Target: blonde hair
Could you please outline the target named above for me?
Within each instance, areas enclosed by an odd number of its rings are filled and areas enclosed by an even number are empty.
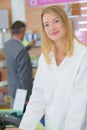
[[[65,29],[65,35],[63,41],[64,39],[64,50],[65,50],[64,54],[69,56],[73,54],[73,38],[76,38],[73,32],[72,27],[67,15],[63,9],[57,5],[53,5],[49,6],[43,9],[41,15],[41,24],[42,28],[41,32],[42,48],[43,53],[45,57],[47,63],[50,64],[51,62],[51,60],[49,56],[50,52],[54,52],[55,55],[55,47],[52,40],[49,39],[46,34],[44,30],[43,19],[44,14],[51,14],[55,15],[60,19],[62,24]]]

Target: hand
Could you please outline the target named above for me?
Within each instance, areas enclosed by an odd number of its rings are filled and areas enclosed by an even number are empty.
[[[23,129],[15,128],[6,128],[3,130],[21,130]]]
[[[32,40],[29,44],[31,47],[34,46],[35,42],[35,40]]]

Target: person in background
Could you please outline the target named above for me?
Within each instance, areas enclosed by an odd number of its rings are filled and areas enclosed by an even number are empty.
[[[11,32],[12,36],[10,40],[9,40],[4,44],[4,48],[6,63],[7,67],[8,81],[8,93],[11,97],[11,107],[13,106],[13,102],[15,97],[16,91],[18,88],[22,89],[26,89],[28,93],[27,94],[26,102],[28,102],[29,98],[31,94],[33,81],[32,80],[32,67],[30,59],[30,57],[27,51],[34,45],[34,41],[30,41],[32,42],[26,47],[23,46],[22,41],[24,37],[26,29],[26,24],[24,22],[20,21],[16,21],[12,24],[11,28]]]
[[[57,5],[50,5],[52,6],[45,7],[42,11],[41,15],[42,35],[42,53],[39,60],[38,68],[34,82],[33,87],[32,94],[31,94],[29,103],[27,105],[26,110],[20,123],[19,128],[8,128],[4,130],[35,130],[37,123],[39,122],[43,115],[45,115],[45,124],[46,130],[85,130],[85,129],[87,122],[87,116],[86,118],[87,112],[87,47],[80,42],[76,37],[73,32],[71,24],[65,12],[62,8]]]

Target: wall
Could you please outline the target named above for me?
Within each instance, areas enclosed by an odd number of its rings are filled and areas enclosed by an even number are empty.
[[[26,22],[25,17],[25,0],[11,0],[11,4],[12,16],[12,22],[13,22],[17,20],[21,20],[25,22]]]
[[[14,22],[16,20],[21,20],[26,22],[25,15],[25,0],[0,0],[0,9],[7,9],[8,10],[9,18],[9,25],[13,24],[11,23]]]
[[[9,18],[9,25],[10,25],[12,21],[11,18],[12,20],[11,7],[11,1],[9,0],[0,0],[0,9],[7,9],[8,10]]]
[[[42,10],[43,6],[37,7],[29,7],[28,4],[28,0],[25,1],[25,5],[26,9],[25,7],[26,15],[26,20],[27,26],[27,30],[31,30],[35,32],[36,31],[40,30],[40,14]]]

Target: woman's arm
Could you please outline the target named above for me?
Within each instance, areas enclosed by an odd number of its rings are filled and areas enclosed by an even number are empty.
[[[34,82],[33,87],[32,94],[30,98],[29,103],[27,105],[26,110],[23,116],[22,120],[20,124],[20,128],[23,129],[30,130],[28,129],[32,130],[36,130],[35,129],[38,123],[41,119],[44,114],[45,110],[45,105],[43,97],[43,90],[44,82],[46,82],[45,76],[43,76],[45,71],[44,68],[44,62],[42,57],[41,59],[42,55],[40,58],[38,67]]]
[[[72,91],[72,93],[70,101],[70,107],[68,113],[67,119],[65,123],[65,127],[64,130],[85,130],[85,129],[87,122],[87,54],[83,56],[82,61],[80,65],[78,73],[76,77]]]

